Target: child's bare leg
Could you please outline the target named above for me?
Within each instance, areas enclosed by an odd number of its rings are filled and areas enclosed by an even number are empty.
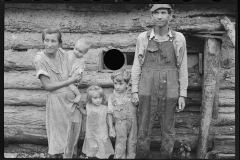
[[[69,87],[71,91],[73,91],[76,96],[74,100],[73,99],[74,103],[79,103],[81,98],[81,95],[78,89],[74,84],[70,84]]]

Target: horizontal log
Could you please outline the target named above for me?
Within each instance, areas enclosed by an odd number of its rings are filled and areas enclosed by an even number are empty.
[[[18,72],[4,72],[4,88],[7,89],[34,89],[39,90],[43,89],[43,87],[40,80],[36,77],[36,72],[34,71],[22,71]],[[95,84],[99,85],[103,87],[113,87],[113,83],[110,77],[111,75],[111,73],[104,73],[90,72],[86,71],[88,72],[84,72],[82,80],[81,80],[79,88],[85,88],[91,85]]]
[[[41,153],[45,153],[45,155],[46,155],[48,151],[48,147],[47,145],[43,145],[27,144],[10,144],[4,147],[4,153],[30,153],[35,152],[41,154]],[[17,158],[19,158],[18,156]],[[41,158],[43,158],[42,156]]]
[[[7,89],[43,89],[42,86],[41,82],[37,79],[36,75],[36,71],[32,70],[29,71],[19,71],[4,72],[4,88]],[[93,84],[97,84],[102,86],[103,87],[113,87],[113,83],[110,77],[111,73],[98,72],[94,71],[86,71],[88,72],[84,72],[83,78],[81,82],[79,87],[82,88],[86,87]],[[189,68],[189,73],[188,82],[189,80],[188,90],[201,90],[202,86],[202,81],[201,76],[195,71],[191,71]],[[227,78],[223,78],[220,83],[220,89],[231,89],[235,90],[235,76],[233,77]]]
[[[4,104],[7,105],[15,105],[19,106],[24,105],[43,106],[45,105],[46,95],[47,91],[43,90],[27,90],[9,89],[5,89],[4,92]],[[188,97],[186,100],[186,105],[190,105],[188,106],[195,105],[193,106],[197,105],[200,106],[201,104],[201,93],[194,91],[192,91],[188,93]],[[86,97],[86,89],[80,89],[81,94],[82,92],[82,97],[81,101],[84,103],[85,103]],[[107,98],[112,92],[113,88],[103,88]]]
[[[46,112],[44,107],[28,106],[5,106],[4,109],[4,125],[13,126],[15,126],[15,128],[21,128],[21,130],[25,130],[32,133],[33,134],[45,134],[45,112]],[[181,113],[176,113],[176,122],[175,124],[176,132],[179,133],[197,134],[200,120],[201,116],[200,113],[192,112],[194,113],[186,112],[179,112]],[[217,119],[212,119],[211,125],[212,127],[210,133],[215,134],[234,134],[235,132],[235,127],[233,126],[235,123],[235,115],[234,113],[228,114],[223,113],[219,113],[219,118]],[[160,124],[158,120],[156,118],[154,125],[154,131],[153,135],[158,133],[160,129]]]
[[[4,72],[4,88],[7,89],[43,89],[42,85],[40,81],[36,76],[36,71],[12,71],[10,72]],[[91,71],[87,71],[83,73],[83,78],[80,83],[80,88],[85,88],[90,85],[95,84],[97,84],[103,87],[113,87],[113,83],[111,79],[111,73],[98,72],[94,71],[90,72]],[[201,78],[199,74],[197,73],[189,73],[189,83],[188,90],[201,90]]]
[[[47,140],[45,126],[45,110],[40,107],[32,106],[4,106],[4,139],[6,143],[24,143],[43,144],[47,144]],[[180,143],[184,142],[189,143],[193,150],[196,148],[197,142],[198,129],[197,124],[199,126],[200,117],[200,113],[196,114],[196,113],[179,112],[181,113],[176,113],[176,124],[175,129],[177,137],[175,144],[178,149]],[[231,135],[235,134],[235,128],[234,124],[229,126],[229,124],[223,124],[226,126],[210,126],[210,132],[211,136],[216,135],[224,134],[224,135],[228,134]],[[151,146],[154,147],[160,147],[161,138],[160,138],[159,132],[152,135],[152,139]],[[81,135],[79,142],[82,144],[85,135]],[[220,112],[219,121],[224,118]],[[157,126],[154,126],[154,131],[156,131]]]
[[[5,90],[4,91],[4,103],[5,105],[28,106],[26,105],[35,106],[41,106],[39,107],[45,106],[46,102],[47,91],[43,90],[19,90],[11,89],[7,89]],[[82,94],[82,96],[81,100],[84,104],[86,100],[86,89],[80,89],[80,93]],[[104,91],[107,97],[111,94],[113,89],[111,88],[105,88]]]
[[[46,93],[48,93],[44,90],[31,90],[9,89],[5,89],[4,92],[4,104],[7,105],[26,105],[43,106],[45,105]],[[220,90],[219,97],[219,106],[235,106],[235,91],[233,90]],[[189,106],[200,106],[201,104],[201,92],[197,91],[189,91],[188,93],[188,97],[186,100],[186,105]],[[86,98],[86,89],[79,89],[82,94],[82,102],[85,102]],[[107,97],[112,93],[113,88],[104,88],[104,91]]]
[[[213,139],[214,145],[213,143],[214,147],[213,151],[210,152],[214,153],[218,153],[231,154],[235,153],[235,147],[236,143],[235,139],[235,135],[217,135],[219,136],[214,136],[214,141]]]
[[[41,10],[60,11],[65,10],[66,12],[68,11],[87,12],[91,11],[94,12],[112,12],[118,14],[116,13],[123,12],[130,12],[137,13],[142,10],[142,11],[149,12],[149,5],[147,4],[121,4],[121,6],[120,6],[116,4],[97,4],[93,6],[94,5],[84,4],[76,4],[66,3],[50,5],[51,4],[45,4],[43,3],[41,4],[25,3],[11,4],[12,3],[4,5],[6,10],[12,9],[13,10],[19,9],[28,10],[26,9],[33,10],[38,10],[43,11]],[[182,17],[186,17],[188,14],[190,17],[199,16],[200,14],[205,15],[211,14],[214,15],[221,14],[219,15],[226,14],[231,14],[235,15],[235,8],[233,8],[234,4],[216,4],[212,5],[204,4],[175,4],[174,11],[179,14],[175,14],[178,15]],[[189,10],[190,7],[193,10]],[[76,18],[78,17],[73,17]]]
[[[116,48],[121,48],[134,47],[136,43],[136,38],[138,37],[139,33],[130,33],[126,34],[122,33],[116,34],[99,34],[87,33],[81,35],[81,38],[84,38],[88,40],[93,44],[93,48],[97,48],[110,46]],[[43,44],[41,36],[41,33],[15,33],[5,32],[4,35],[5,36],[4,41],[4,49],[43,49]],[[80,37],[79,38],[80,35],[76,33],[77,34],[71,33],[64,33],[62,36],[63,44],[62,42],[62,47],[65,48],[73,48],[75,43]]]
[[[8,144],[19,143],[17,144],[22,144],[26,143],[31,144],[46,145],[48,144],[46,135],[34,134],[30,134],[32,133],[25,132],[18,128],[13,128],[8,126],[4,126],[4,142]],[[194,150],[196,149],[197,143],[197,135],[185,134],[176,134],[175,143],[175,148],[179,148],[180,147],[182,142],[190,144],[191,149]],[[159,136],[152,136],[151,139],[151,147],[155,148],[158,147],[159,149],[161,142],[161,137]],[[80,135],[79,142],[78,146],[82,147],[83,142],[84,138],[84,135]],[[212,138],[209,138],[209,148],[212,148]],[[110,139],[113,143],[114,145],[114,139]]]
[[[120,49],[131,48],[134,53],[135,50],[136,40],[140,33],[140,32],[135,33],[133,32],[127,32],[127,33],[105,34],[99,34],[89,33],[81,34],[81,37],[86,39],[90,41],[92,44],[92,48],[106,48],[104,47],[113,48],[118,48]],[[42,38],[41,33],[27,33],[29,32],[23,33],[18,33],[4,31],[4,48],[5,50],[12,49],[18,50],[25,49],[43,49],[44,47],[42,40]],[[63,44],[62,42],[62,46],[63,48],[67,48],[69,49],[74,47],[76,41],[80,38],[78,33],[63,33],[62,36]],[[204,41],[201,39],[193,37],[186,37],[187,49],[190,50],[196,50],[200,52],[201,52],[204,44]]]
[[[30,5],[22,6],[22,3],[17,5],[11,5],[5,9],[5,30],[12,32],[40,32],[44,27],[54,26],[60,28],[62,32],[81,33],[112,33],[137,32],[145,30],[148,25],[150,19],[149,18],[150,14],[148,5],[137,5],[131,4],[118,6],[120,5],[100,5],[94,8],[90,5],[68,4],[43,5],[40,9],[35,9],[40,6]],[[222,25],[215,25],[211,24],[207,25],[201,25],[205,23],[216,23],[220,24],[217,16],[220,16],[224,14],[234,17],[236,15],[232,5],[214,7],[207,5],[203,5],[200,7],[197,5],[192,5],[189,7],[178,5],[175,10],[176,14],[171,22],[171,27],[183,31],[191,30],[200,31],[219,30],[223,30]],[[61,13],[63,9],[65,13]],[[44,20],[48,18],[48,22]],[[193,10],[189,10],[190,7]],[[196,25],[193,27],[190,25]]]
[[[14,70],[22,71],[23,70],[35,70],[35,68],[33,62],[35,56],[38,51],[41,51],[38,49],[30,49],[26,51],[24,51],[6,50],[4,53],[4,69],[5,71]],[[90,49],[86,55],[85,54],[86,71],[93,70],[95,70],[95,72],[98,68],[98,57],[100,52],[102,52],[103,48],[98,48],[100,49]]]
[[[220,153],[216,154],[216,159],[235,159],[235,154],[225,154]]]

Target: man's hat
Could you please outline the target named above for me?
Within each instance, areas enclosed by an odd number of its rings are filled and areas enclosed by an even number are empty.
[[[175,5],[171,4],[153,4],[150,10],[151,12],[155,12],[154,11],[160,8],[167,9],[173,9],[173,6]]]

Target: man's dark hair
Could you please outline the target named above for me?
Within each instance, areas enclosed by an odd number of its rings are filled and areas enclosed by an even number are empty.
[[[55,34],[56,33],[58,37],[58,41],[61,45],[62,43],[62,37],[61,32],[57,29],[47,28],[43,30],[42,33],[42,41],[46,40],[45,39],[45,35],[48,34]]]

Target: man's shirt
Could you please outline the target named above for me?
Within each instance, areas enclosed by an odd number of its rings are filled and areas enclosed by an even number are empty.
[[[165,39],[160,40],[156,38],[154,33],[154,29],[152,29],[150,35],[148,31],[143,32],[138,36],[137,41],[134,59],[131,75],[132,83],[132,93],[137,92],[138,92],[138,87],[140,79],[141,72],[141,68],[143,64],[145,56],[148,43],[148,39],[149,40],[153,38],[156,42],[161,42],[168,41],[171,36],[173,39],[173,44],[177,61],[178,74],[179,78],[180,88],[180,96],[187,97],[188,78],[187,63],[187,55],[186,42],[185,38],[182,33],[174,31],[173,32],[170,28],[167,36],[169,36]]]

